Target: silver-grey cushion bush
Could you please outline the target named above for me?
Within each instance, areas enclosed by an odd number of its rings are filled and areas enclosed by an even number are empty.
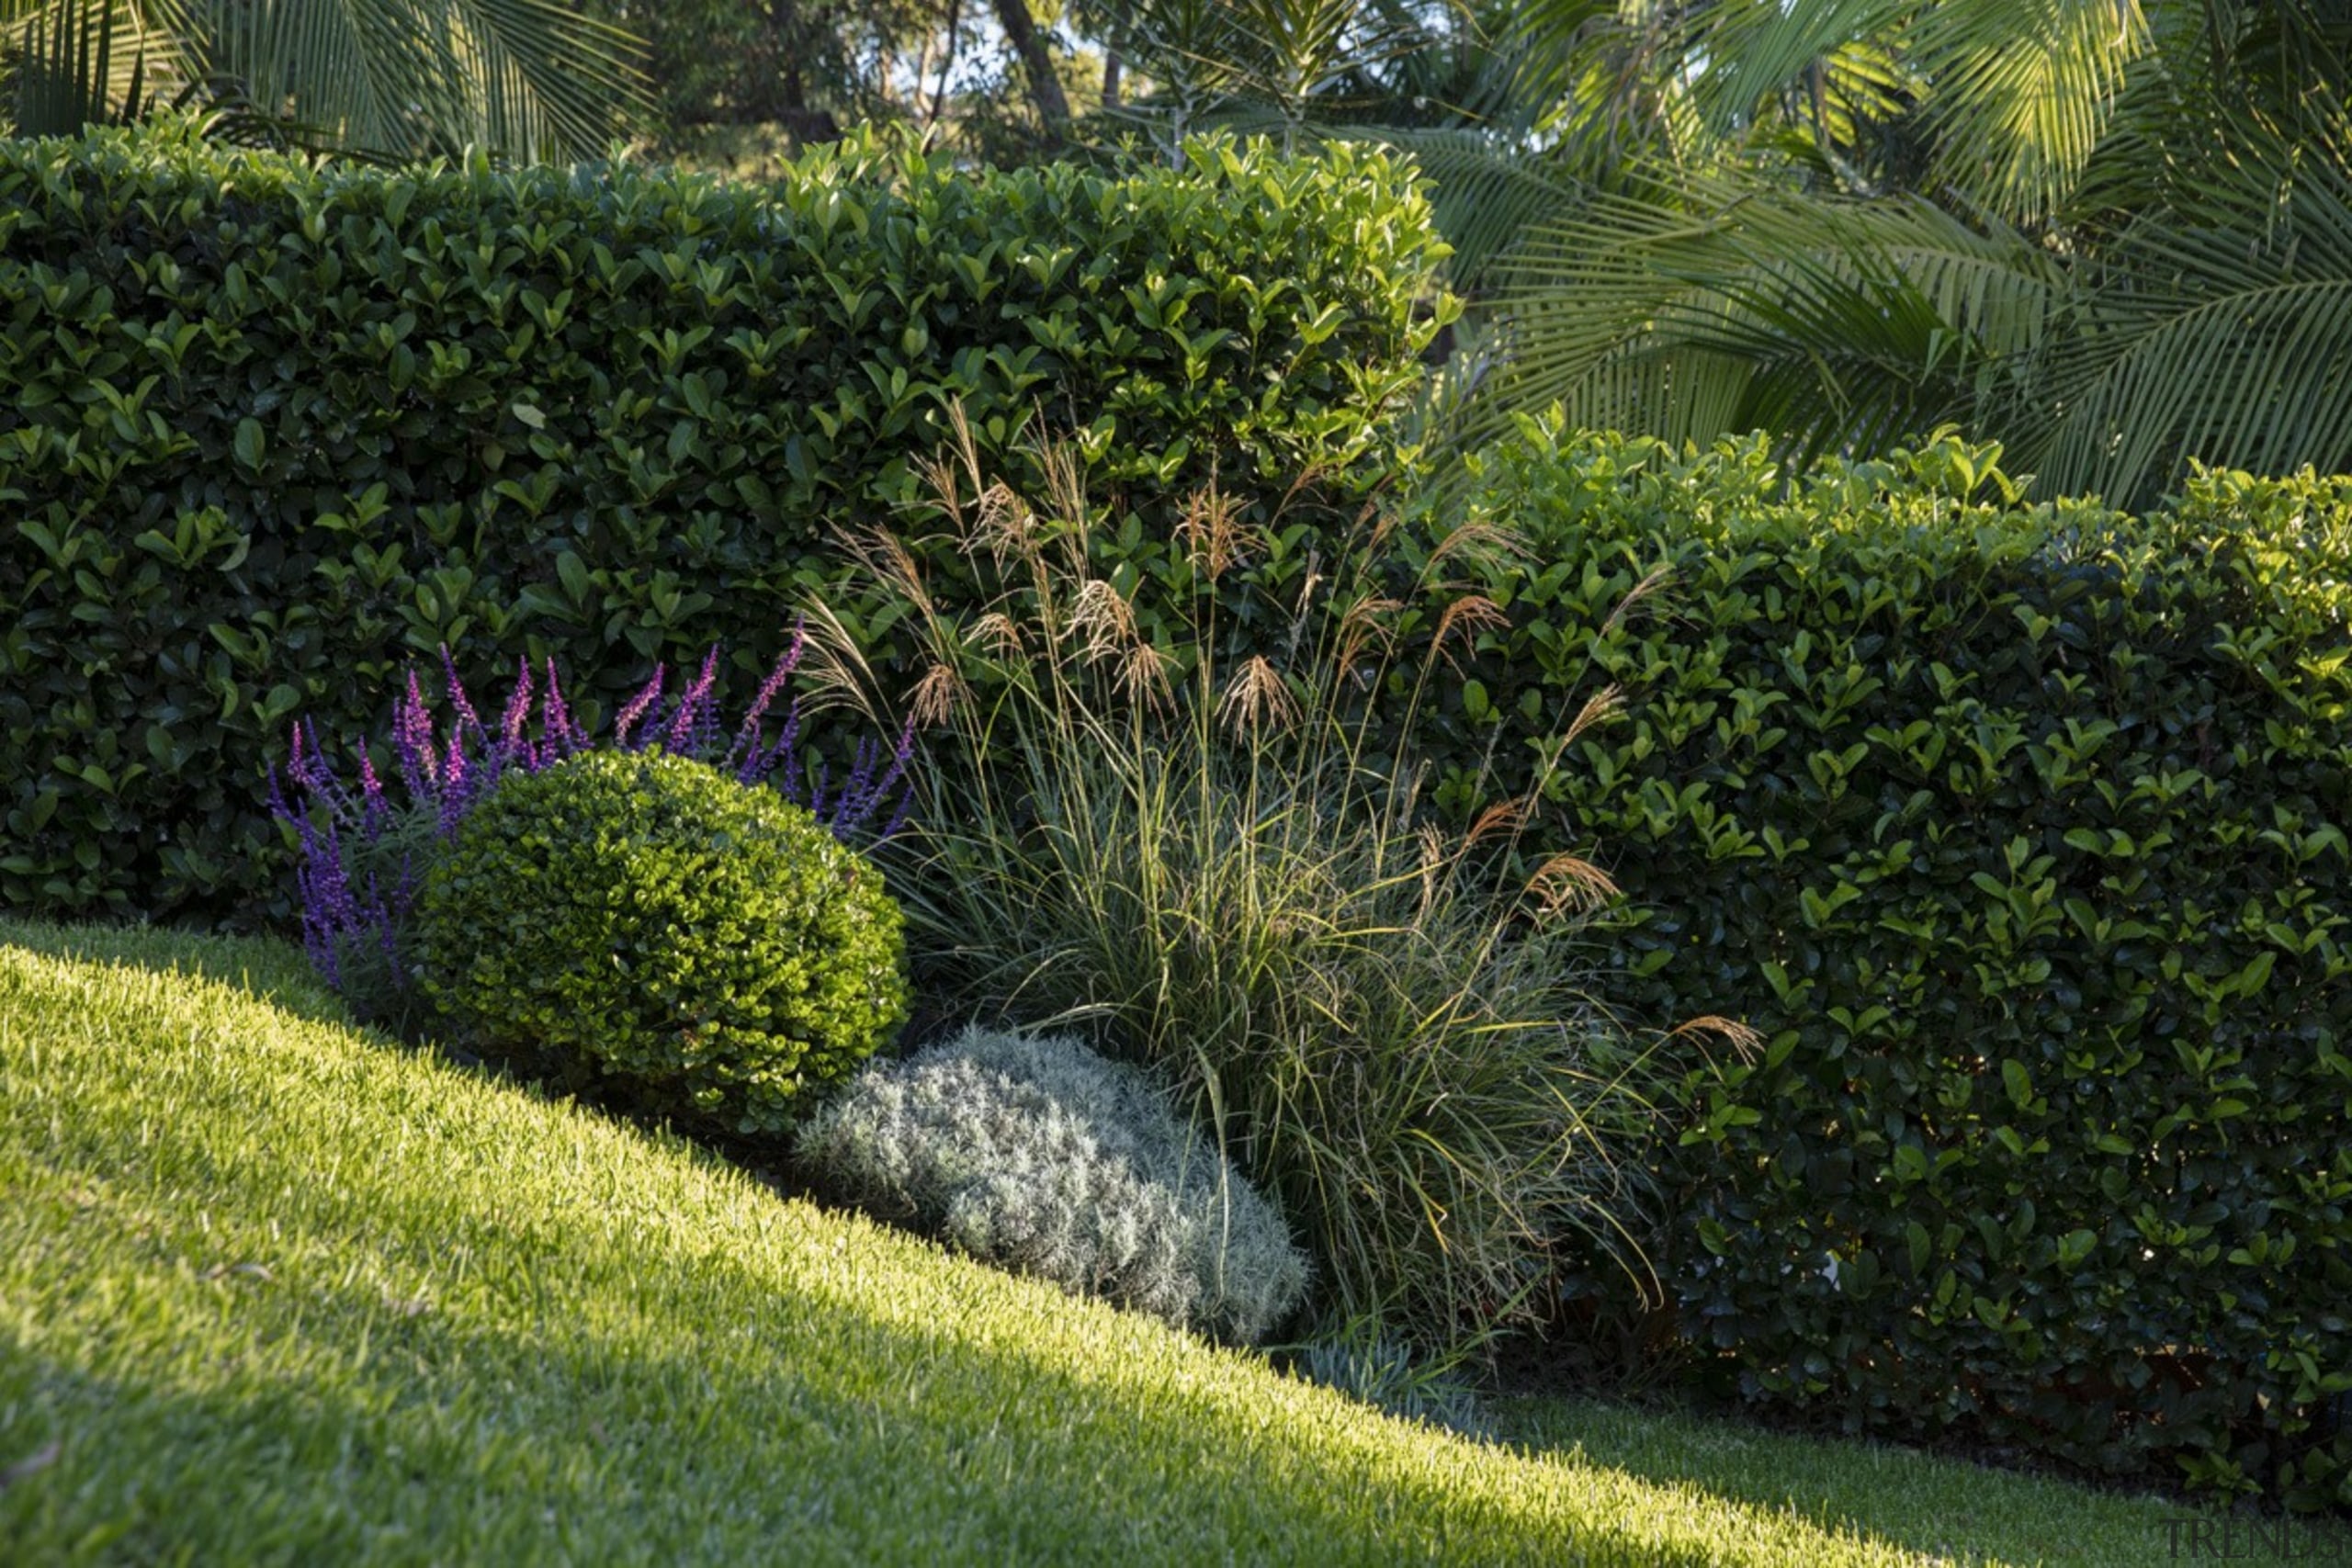
[[[933,1235],[982,1259],[1235,1343],[1258,1342],[1295,1307],[1307,1289],[1307,1265],[1278,1212],[1225,1161],[1215,1144],[1177,1116],[1162,1091],[1135,1068],[1105,1059],[1077,1039],[974,1028],[899,1061],[874,1064],[802,1125],[798,1152],[834,1189],[878,1217]]]

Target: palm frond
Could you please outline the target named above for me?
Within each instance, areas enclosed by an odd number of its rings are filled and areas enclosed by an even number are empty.
[[[1590,189],[1579,168],[1564,157],[1502,142],[1475,130],[1430,130],[1371,134],[1393,148],[1410,152],[1431,181],[1431,215],[1454,254],[1447,263],[1449,282],[1462,291],[1482,288],[1501,261],[1512,254],[1538,224],[1561,218],[1580,206]]]
[[[1762,426],[1799,454],[1860,447],[1917,433],[1970,412],[1986,383],[2038,341],[2067,286],[2061,267],[2012,231],[1980,231],[1917,197],[1865,202],[1816,197],[1752,182],[1716,181],[1691,211],[1631,197],[1597,197],[1571,221],[1545,226],[1503,265],[1491,328],[1501,355],[1461,409],[1453,437],[1470,444],[1501,431],[1517,413],[1560,403],[1575,423],[1697,441]]]
[[[143,73],[149,102],[171,91],[217,112],[222,124],[289,133],[295,141],[397,158],[480,144],[527,159],[595,154],[638,122],[651,103],[639,44],[629,34],[582,15],[565,0],[0,0],[0,24],[17,51],[15,126],[18,133],[69,133],[92,121],[141,112],[146,102],[123,107],[133,72]]]
[[[1461,107],[1481,124],[1519,129],[1534,127],[1589,85],[1598,68],[1615,67],[1611,103],[1622,106],[1636,102],[1652,75],[1647,66],[1657,29],[1628,19],[1614,0],[1532,0],[1515,6],[1486,39],[1479,78]]]
[[[1783,6],[1773,0],[1717,0],[1678,9],[1670,23],[1672,59],[1690,81],[1695,101],[1711,122],[1724,129],[1753,118],[1759,105],[1805,87],[1820,62],[1849,43],[1898,33],[1917,7],[1907,0],[1814,0],[1810,4]]]
[[[1310,112],[1329,113],[1355,99],[1369,73],[1429,46],[1431,35],[1413,8],[1362,5],[1356,0],[1132,0],[1111,13],[1106,36],[1125,60],[1163,86],[1163,97],[1189,129],[1202,114],[1249,105],[1270,107],[1293,124]],[[1148,117],[1150,104],[1135,107]]]
[[[1718,129],[1758,124],[1781,104],[1796,105],[1826,141],[1861,137],[1865,124],[1901,116],[1915,97],[1935,150],[1935,176],[1967,201],[2018,223],[2044,219],[2061,205],[2098,148],[2131,67],[2151,51],[2151,33],[2139,0],[1947,0],[1924,7],[1912,0],[1811,0],[1800,6],[1771,0],[1724,0],[1687,11],[1679,47],[1700,111]]]
[[[188,0],[190,32],[198,44],[206,77],[218,85],[218,97],[263,121],[303,118],[329,142],[357,142],[375,147],[394,145],[397,138],[372,135],[393,118],[397,84],[381,80],[385,62],[404,41],[383,27],[381,15],[347,0]]]
[[[282,113],[323,128],[341,144],[412,154],[481,143],[528,159],[597,153],[645,107],[647,92],[632,39],[554,0],[187,0],[210,73],[265,113]]]
[[[1950,3],[1928,11],[1941,25],[1922,25],[1917,58],[1935,86],[1929,114],[1937,132],[1936,175],[1962,194],[2018,221],[2039,221],[2064,206],[2103,139],[2130,67],[2149,51],[2150,32],[2136,0],[2001,0],[1998,6]],[[1975,25],[1981,16],[2008,28],[2006,39]]]
[[[17,135],[65,135],[91,123],[109,123],[138,117],[183,64],[169,26],[169,7],[133,0],[0,0],[0,57],[7,61],[7,101]]]
[[[2132,502],[2174,479],[2190,457],[2265,473],[2313,465],[2327,472],[2352,469],[2352,131],[2341,130],[2333,148],[2256,135],[2201,164],[2199,179],[2178,189],[2171,205],[2145,215],[2104,249],[2078,318],[2044,355],[2035,383],[2048,435],[2039,460],[2053,483]]]

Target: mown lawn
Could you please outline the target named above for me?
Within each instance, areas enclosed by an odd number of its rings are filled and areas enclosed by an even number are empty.
[[[1513,1416],[1525,1449],[1476,1444],[1396,1421],[1157,1325],[978,1267],[876,1224],[783,1199],[709,1155],[356,1032],[282,943],[0,925],[0,1562],[1345,1562],[1857,1564],[1953,1561],[2148,1563],[2165,1559],[2167,1507],[1885,1450],[1792,1440],[1567,1405],[1530,1406]]]

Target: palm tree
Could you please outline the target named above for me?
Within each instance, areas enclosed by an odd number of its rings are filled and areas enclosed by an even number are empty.
[[[1717,143],[1698,165],[1648,152],[1641,200],[1595,197],[1533,226],[1489,312],[1513,353],[1466,417],[1467,431],[1490,431],[1514,406],[1561,400],[1580,421],[1696,437],[1763,425],[1797,451],[1871,449],[1950,419],[1998,440],[2051,491],[2097,491],[2120,502],[2146,501],[2196,458],[2264,471],[2352,466],[2352,8],[2339,0],[1947,0],[1927,6],[1880,0],[1828,0],[1818,6],[1727,3],[1688,9],[1668,44],[1694,122]]]
[[[1219,81],[1225,118],[1386,141],[1419,154],[1456,253],[1453,280],[1477,301],[1446,392],[1456,442],[1484,440],[1522,409],[1561,401],[1577,422],[1696,439],[1762,426],[1794,454],[1874,449],[1950,421],[2000,441],[2045,487],[2143,501],[2195,457],[2266,471],[2352,461],[2352,0],[1535,0],[1430,6],[1363,0],[1335,26],[1331,0],[1252,0],[1323,22],[1339,45],[1418,29],[1412,48],[1381,50],[1284,97],[1229,66],[1240,52],[1211,35],[1154,51],[1148,35],[1124,46],[1146,73]],[[1138,0],[1133,9],[1183,13],[1180,0]]]
[[[560,0],[0,0],[0,47],[14,90],[0,97],[0,115],[15,135],[72,134],[86,124],[138,118],[172,102],[204,108],[230,133],[396,159],[481,144],[526,160],[597,155],[635,123],[649,103],[637,39]]]

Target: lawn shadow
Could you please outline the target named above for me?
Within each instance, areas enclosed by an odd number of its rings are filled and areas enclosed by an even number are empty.
[[[59,1444],[55,1461],[0,1495],[0,1542],[108,1539],[108,1551],[134,1560],[353,1561],[392,1540],[419,1560],[755,1562],[789,1541],[795,1562],[1510,1562],[1658,1565],[1834,1561],[1829,1539],[1817,1557],[1742,1552],[1701,1534],[1661,1542],[1658,1519],[1697,1504],[1679,1487],[1622,1521],[1597,1512],[1586,1534],[1530,1529],[1510,1490],[1532,1462],[1495,1448],[1454,1442],[1438,1474],[1402,1473],[1370,1445],[1340,1443],[1305,1453],[1296,1428],[1251,1419],[1242,1399],[1193,1373],[1137,1388],[1129,1375],[1088,1375],[947,1322],[920,1329],[826,1303],[827,1343],[797,1342],[764,1363],[723,1366],[688,1351],[591,1340],[555,1351],[537,1332],[408,1319],[361,1294],[305,1286],[297,1309],[254,1325],[256,1339],[280,1348],[325,1324],[367,1321],[378,1375],[350,1382],[233,1372],[214,1386],[176,1385],[162,1370],[186,1357],[153,1356],[101,1372],[57,1363],[0,1336],[0,1388],[11,1451]],[[1465,1494],[1456,1481],[1495,1466],[1498,1483]],[[310,1348],[329,1361],[350,1346],[325,1339]]]
[[[1957,1539],[1999,1554],[1999,1561],[2065,1562],[2137,1568],[2151,1562],[2193,1560],[2190,1550],[2227,1520],[2243,1547],[2250,1529],[2292,1529],[2307,1559],[2352,1561],[2352,1523],[2323,1518],[2282,1527],[2283,1515],[2216,1511],[2151,1488],[2087,1484],[2055,1475],[1985,1464],[1960,1455],[1889,1443],[1780,1429],[1740,1416],[1624,1405],[1604,1400],[1546,1394],[1495,1400],[1490,1405],[1506,1438],[1537,1453],[1568,1453],[1655,1482],[1689,1482],[1729,1501],[1784,1506],[1827,1529],[1846,1525],[1926,1553],[1949,1556]]]

